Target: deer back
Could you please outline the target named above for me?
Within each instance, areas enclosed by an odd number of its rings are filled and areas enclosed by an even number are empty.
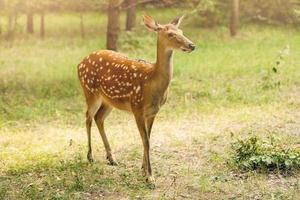
[[[78,66],[78,74],[81,84],[85,91],[101,97],[109,104],[118,108],[128,110],[128,106],[132,107],[137,107],[142,106],[145,100],[145,89],[152,77],[153,73],[153,65],[144,61],[128,59],[127,57],[117,52],[105,50],[95,52],[84,58]]]

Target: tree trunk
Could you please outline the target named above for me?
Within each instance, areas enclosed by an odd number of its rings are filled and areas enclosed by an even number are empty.
[[[34,29],[33,25],[34,27],[33,18],[33,14],[32,10],[29,10],[27,13],[27,33],[32,34],[34,33]]]
[[[13,37],[13,17],[12,13],[9,13],[8,16],[7,31],[6,37],[5,37],[7,40]]]
[[[0,20],[0,37],[2,34],[2,30],[1,17]]]
[[[83,15],[81,12],[80,17],[80,26],[81,38],[84,39],[85,38],[85,34],[84,23]]]
[[[1,19],[2,15],[0,18],[0,37],[2,35],[3,31],[2,27],[3,29],[2,24],[2,23]],[[1,0],[0,1],[0,10],[3,11],[4,9],[4,2]]]
[[[18,15],[16,12],[14,15],[14,27],[13,25],[14,29],[13,27],[14,31],[16,31],[18,27]]]
[[[45,36],[45,14],[42,10],[40,17],[41,17],[40,20],[40,36],[43,40]]]
[[[239,24],[239,0],[231,0],[231,13],[230,28],[230,32],[232,37],[236,36],[237,32],[238,34]]]
[[[127,5],[125,6],[128,6],[127,12],[126,25],[126,30],[129,31],[130,31],[135,27],[136,23],[136,2],[137,4],[136,0],[127,0]]]
[[[117,49],[117,42],[120,30],[119,22],[120,14],[120,0],[109,0],[108,14],[107,33],[107,49],[114,50],[116,51]]]

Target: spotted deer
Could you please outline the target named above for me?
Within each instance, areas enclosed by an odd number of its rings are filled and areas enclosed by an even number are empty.
[[[134,116],[142,141],[144,149],[142,168],[146,176],[146,181],[153,182],[152,172],[150,162],[149,150],[150,146],[149,142],[152,126],[156,115],[161,107],[166,101],[169,87],[173,72],[172,60],[173,56],[173,50],[178,49],[187,52],[191,52],[195,49],[195,45],[187,38],[183,34],[179,27],[183,17],[178,17],[169,24],[163,25],[156,22],[149,16],[145,15],[143,19],[145,25],[151,30],[157,33],[157,59],[154,64],[140,60],[130,59],[123,55],[114,51],[106,50],[95,51],[84,59],[78,66],[78,75],[86,100],[87,105],[86,120],[86,128],[88,140],[88,150],[87,157],[90,162],[93,162],[91,142],[91,127],[93,118],[94,118],[103,141],[109,163],[117,166],[117,162],[114,160],[110,146],[104,130],[104,121],[114,107],[115,108],[131,112]]]

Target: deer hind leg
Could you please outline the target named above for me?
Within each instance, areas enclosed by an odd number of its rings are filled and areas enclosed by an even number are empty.
[[[148,182],[152,183],[154,182],[154,178],[152,176],[152,171],[150,161],[150,152],[149,154],[150,148],[149,139],[147,133],[146,123],[144,118],[142,115],[136,114],[135,113],[135,117],[138,128],[142,139],[144,150],[144,158],[145,162],[144,167],[144,171]]]
[[[117,163],[113,158],[113,157],[110,145],[106,136],[106,134],[104,130],[104,121],[107,116],[108,116],[112,109],[112,108],[102,103],[102,104],[97,112],[95,116],[95,121],[97,125],[99,131],[106,151],[107,160],[108,160],[110,165],[117,165]]]
[[[88,141],[88,149],[87,158],[89,162],[93,162],[92,150],[91,141],[91,129],[93,117],[94,117],[101,104],[101,100],[100,99],[92,98],[91,97],[90,101],[87,101],[88,107],[86,114],[86,129]]]

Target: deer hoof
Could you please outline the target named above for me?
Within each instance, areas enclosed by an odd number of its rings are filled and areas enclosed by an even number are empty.
[[[88,159],[89,163],[93,163],[94,161],[95,160],[91,157],[88,157]]]
[[[107,158],[109,165],[114,166],[118,166],[118,163],[111,157],[107,157]]]
[[[148,182],[146,183],[155,183],[155,178],[152,176],[148,176],[150,177],[147,177],[146,181]]]
[[[147,177],[146,181],[149,186],[151,189],[155,189],[155,180],[153,176],[148,176],[150,177]]]
[[[93,163],[94,161],[94,160],[91,154],[89,154],[88,153],[87,158],[90,163]]]

